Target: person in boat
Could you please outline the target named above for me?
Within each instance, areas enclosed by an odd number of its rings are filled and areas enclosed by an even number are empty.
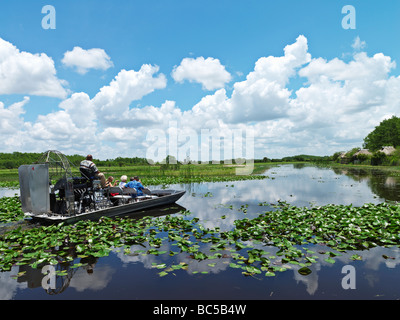
[[[104,174],[99,171],[95,164],[94,164],[92,155],[88,154],[85,160],[81,161],[80,166],[80,171],[82,175],[91,180],[95,179],[99,179],[100,181],[101,187],[103,187],[104,188],[106,184],[106,180]]]
[[[118,186],[121,188],[123,188],[127,182],[127,177],[126,175],[122,175],[120,179],[122,180],[120,181]],[[118,182],[118,181],[119,180],[115,181]]]
[[[113,184],[114,178],[115,177],[109,176],[107,179],[105,186],[106,187],[112,187],[116,186],[117,182],[116,180]]]
[[[140,179],[136,176],[132,178],[131,178],[129,182],[123,187],[126,188],[132,188],[136,189],[137,193],[137,196],[143,196],[143,191],[144,187],[140,181]]]

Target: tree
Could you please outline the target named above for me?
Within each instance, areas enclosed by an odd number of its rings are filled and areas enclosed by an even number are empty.
[[[367,136],[364,140],[364,148],[368,149],[371,151],[376,151],[380,149],[384,146],[391,146],[395,147],[400,146],[400,118],[393,116],[392,118],[384,120],[370,133]]]
[[[371,157],[371,164],[374,165],[381,165],[386,159],[387,158],[385,153],[378,151],[375,151]]]
[[[176,158],[177,157],[171,156],[173,155],[168,155],[161,163],[161,169],[164,170],[168,169],[175,170],[179,170],[180,164],[179,160],[178,162]]]

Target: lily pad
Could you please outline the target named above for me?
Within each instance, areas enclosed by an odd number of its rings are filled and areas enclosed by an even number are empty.
[[[310,269],[307,267],[303,267],[299,269],[298,272],[300,274],[304,276],[306,276],[312,273],[311,269]]]

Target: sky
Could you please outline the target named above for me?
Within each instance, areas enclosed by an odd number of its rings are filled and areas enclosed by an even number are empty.
[[[171,153],[179,159],[206,160],[246,157],[263,158],[278,158],[299,154],[326,155],[362,146],[363,140],[382,120],[400,114],[400,40],[400,2],[396,0],[350,0],[346,1],[284,0],[279,1],[259,0],[192,0],[90,0],[78,1],[0,0],[0,152],[42,152],[55,149],[66,154],[91,154],[98,159],[114,159],[118,157],[146,157],[157,161]]]

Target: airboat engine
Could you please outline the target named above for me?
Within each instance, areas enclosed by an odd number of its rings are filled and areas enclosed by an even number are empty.
[[[61,153],[57,151],[46,151],[36,164],[22,166],[18,168],[20,187],[20,198],[23,212],[34,216],[46,214],[49,215],[58,215],[69,216],[83,212],[92,205],[93,199],[88,192],[88,183],[87,179],[79,177],[73,177],[68,159]]]
[[[20,187],[20,198],[23,212],[35,215],[46,214],[58,214],[65,215],[72,214],[71,210],[74,210],[74,200],[73,185],[69,179],[62,179],[54,185],[52,185],[50,177],[50,167],[48,162],[43,164],[24,165],[18,168]]]

